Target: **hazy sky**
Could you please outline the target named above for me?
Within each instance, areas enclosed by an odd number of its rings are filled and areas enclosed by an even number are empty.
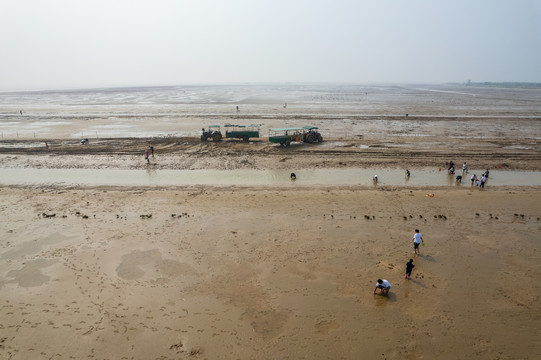
[[[369,0],[147,0],[0,0],[0,90],[21,90],[142,85],[176,85],[202,83],[286,82],[397,83],[423,82],[428,83],[475,81],[520,81],[541,82],[541,0]]]

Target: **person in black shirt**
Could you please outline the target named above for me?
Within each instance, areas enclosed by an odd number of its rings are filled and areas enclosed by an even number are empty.
[[[413,263],[413,259],[410,259],[408,263],[406,265],[406,270],[405,277],[406,279],[411,280],[411,275],[412,269],[416,266]]]

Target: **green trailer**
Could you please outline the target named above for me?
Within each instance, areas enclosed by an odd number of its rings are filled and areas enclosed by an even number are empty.
[[[260,126],[262,125],[251,124],[253,125],[231,125],[229,124],[224,126],[225,130],[225,138],[234,138],[241,139],[246,142],[248,142],[250,138],[259,138]]]
[[[269,130],[269,141],[273,143],[278,143],[282,146],[288,146],[294,141],[302,141],[303,130],[302,126],[298,128],[277,128]]]

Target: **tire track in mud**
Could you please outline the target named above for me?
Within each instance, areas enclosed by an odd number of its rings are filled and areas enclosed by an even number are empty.
[[[73,157],[98,155],[95,160],[90,160],[89,167],[93,167],[92,161],[97,162],[99,158],[136,159],[143,158],[145,150],[151,145],[155,148],[158,168],[177,168],[181,162],[200,161],[189,168],[221,168],[225,158],[229,164],[227,168],[242,160],[250,159],[237,166],[252,168],[279,168],[292,166],[296,168],[360,166],[378,166],[383,165],[388,167],[419,166],[443,166],[450,160],[457,162],[465,161],[472,165],[489,168],[500,166],[511,169],[541,169],[541,141],[528,139],[497,140],[493,139],[476,140],[472,147],[471,140],[439,138],[433,140],[436,145],[424,143],[425,139],[397,139],[392,137],[384,139],[330,139],[327,143],[313,145],[298,143],[286,148],[271,144],[262,139],[248,143],[232,140],[202,143],[199,138],[192,137],[174,138],[117,138],[92,140],[87,144],[81,144],[74,140],[60,139],[48,142],[48,148],[34,146],[40,141],[32,140],[9,140],[0,142],[0,154],[7,155],[0,164],[11,166],[17,155],[23,155],[43,162],[43,167],[52,166],[58,161],[58,157]]]

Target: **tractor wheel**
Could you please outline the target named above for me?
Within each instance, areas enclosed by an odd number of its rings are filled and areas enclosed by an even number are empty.
[[[309,134],[307,137],[307,142],[311,144],[312,143],[313,143],[315,139],[314,140],[314,136],[313,134]]]
[[[318,133],[317,136],[317,141],[321,143],[322,141],[323,143],[323,139],[321,135],[321,134]]]
[[[201,135],[201,141],[204,142],[208,139],[207,138],[205,135]]]
[[[285,142],[285,146],[290,146],[291,142],[291,140],[287,139]]]
[[[219,133],[214,133],[212,137],[214,142],[218,142],[221,141],[222,137],[223,136]]]

